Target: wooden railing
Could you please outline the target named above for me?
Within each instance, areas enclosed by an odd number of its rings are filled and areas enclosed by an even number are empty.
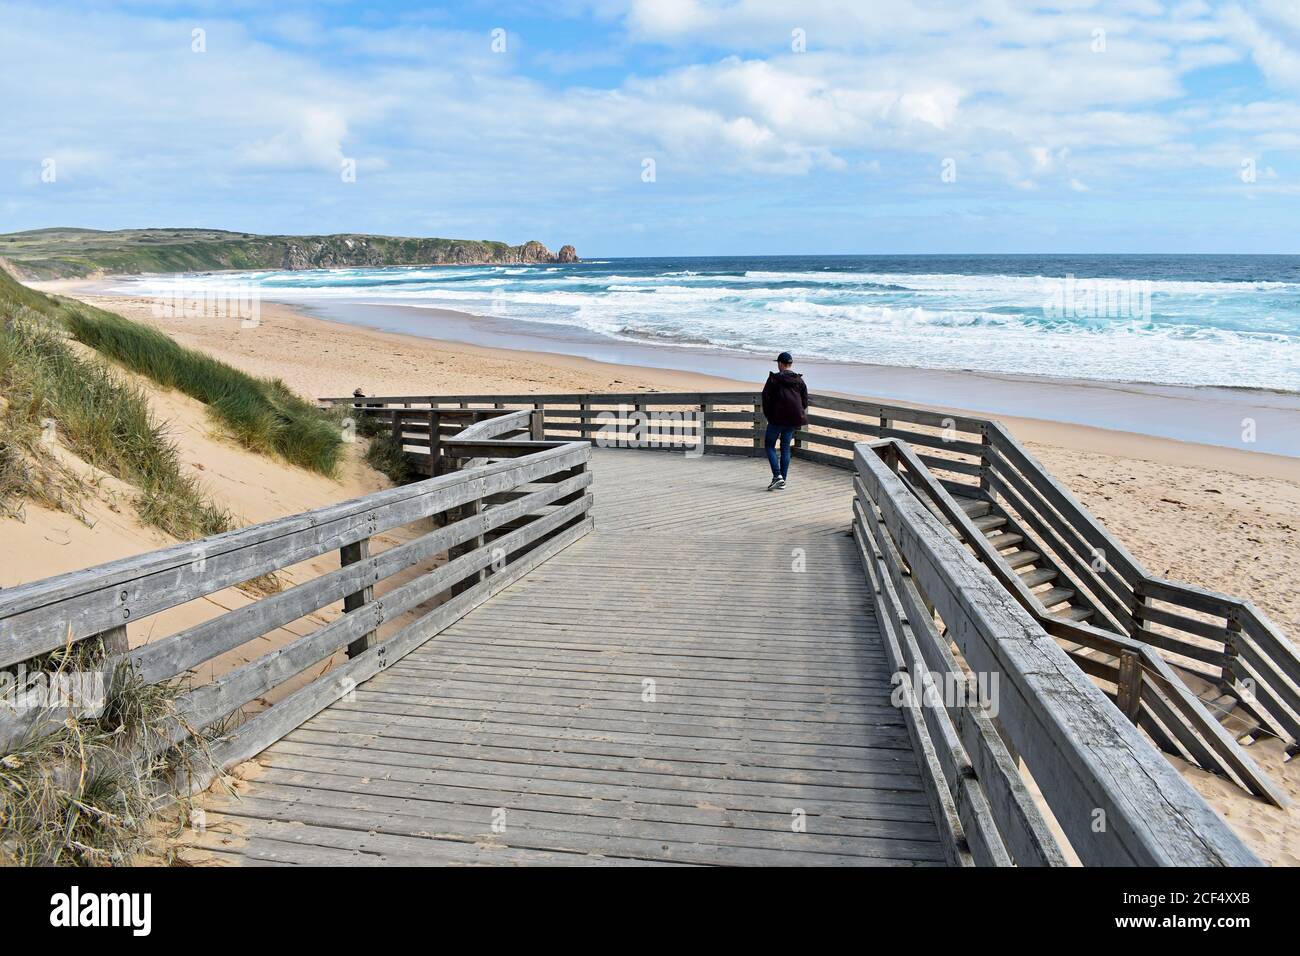
[[[1000,422],[813,396],[809,429],[800,433],[801,446],[794,454],[842,467],[846,456],[839,447],[809,449],[830,439],[815,433],[854,428],[871,437],[903,439],[918,449],[918,459],[938,476],[943,487],[967,497],[983,497],[997,502],[1012,515],[1035,548],[1054,559],[1062,580],[1096,616],[1087,624],[1053,617],[1040,605],[1034,610],[1053,635],[1093,648],[1115,634],[1151,648],[1169,664],[1236,702],[1266,732],[1283,739],[1294,753],[1300,737],[1300,653],[1251,602],[1152,575]],[[1147,722],[1163,748],[1205,766],[1203,744],[1182,739],[1152,713]],[[855,413],[849,421],[819,412],[819,408]],[[1281,792],[1267,793],[1251,785],[1252,790],[1277,803]],[[1222,734],[1217,732],[1211,749],[1221,750]],[[1037,602],[1030,594],[1019,593],[1028,607]],[[864,412],[875,420],[863,426],[858,419]],[[907,422],[913,427],[901,430],[896,423]],[[991,567],[996,555],[985,555]]]
[[[1152,647],[1130,637],[1054,617],[1042,605],[1013,568],[1007,565],[953,496],[933,476],[908,444],[894,440],[873,444],[931,512],[953,529],[1005,589],[1049,634],[1070,639],[1065,646],[1077,665],[1098,680],[1123,714],[1144,729],[1168,752],[1180,754],[1207,770],[1223,774],[1248,791],[1278,806],[1288,806],[1288,798],[1245,752]]]
[[[858,444],[855,453],[855,533],[878,603],[887,653],[901,682],[905,716],[927,779],[944,843],[954,863],[1060,865],[1066,859],[1024,785],[1013,752],[1021,758],[1072,851],[1085,865],[1259,865],[1258,859],[1065,654],[1058,644],[949,530],[890,465],[898,466],[907,447],[899,441]],[[913,455],[909,467],[925,475],[925,466]]]
[[[952,865],[1064,866],[1067,860],[1021,777],[1016,763],[994,721],[1000,687],[981,682],[958,663],[947,640],[936,631],[932,610],[883,523],[868,486],[882,495],[878,465],[869,457],[854,480],[853,533],[876,600],[884,645],[894,676],[896,697],[904,714],[940,830],[946,856]]]
[[[988,499],[1003,508],[1032,548],[1048,557],[1081,608],[1093,613],[1086,623],[1050,614],[1036,594],[1005,575],[1003,582],[1049,632],[1066,643],[1079,666],[1110,685],[1117,704],[1165,750],[1213,772],[1224,773],[1252,792],[1280,805],[1287,802],[1214,719],[1222,710],[1219,694],[1254,718],[1255,727],[1231,729],[1274,734],[1295,749],[1300,738],[1300,654],[1254,606],[1240,599],[1154,577],[999,423],[991,419],[812,393],[807,426],[796,433],[795,456],[850,470],[856,443],[886,438],[906,442],[939,487],[964,498]],[[590,439],[600,446],[684,450],[689,453],[761,455],[765,424],[758,392],[633,392],[506,395],[417,396],[325,399],[398,424],[409,454],[426,461],[430,418],[441,422],[434,432],[448,430],[447,417],[493,415],[505,409],[540,413],[541,424],[533,420],[533,438]],[[954,522],[980,560],[998,572],[997,552],[980,546],[983,536]],[[1142,659],[1139,691],[1133,692],[1136,671],[1130,653]],[[1190,692],[1186,682],[1199,680],[1202,698]]]
[[[1061,485],[998,423],[990,422],[985,471],[990,490],[1032,526],[1039,542],[1069,565],[1075,585],[1093,598],[1094,606],[1103,612],[1103,629],[1121,633],[1156,649],[1168,662],[1189,673],[1198,675],[1232,698],[1268,731],[1294,746],[1300,738],[1300,654],[1266,617],[1248,601],[1153,576]],[[1074,629],[1062,623],[1053,627],[1063,637],[1074,637]]]
[[[443,438],[455,454],[429,470],[437,476],[313,511],[0,591],[0,668],[15,665],[64,646],[99,638],[120,654],[107,668],[117,674],[123,664],[148,684],[190,678],[204,670],[212,674],[180,695],[173,741],[221,725],[209,748],[214,768],[228,767],[253,755],[425,641],[590,530],[590,445],[582,441],[510,441],[531,423],[524,415],[459,416]],[[338,553],[340,567],[172,632],[161,614],[226,589],[331,553]],[[0,754],[22,740],[57,727],[61,712],[27,708],[0,713]],[[266,653],[256,654],[254,641],[287,626],[297,635]],[[409,538],[378,551],[379,535],[405,527]],[[244,661],[224,670],[212,663],[235,651]],[[271,706],[249,715],[247,704],[270,699]],[[342,613],[323,623],[321,614],[341,605]],[[232,716],[243,721],[225,730]]]

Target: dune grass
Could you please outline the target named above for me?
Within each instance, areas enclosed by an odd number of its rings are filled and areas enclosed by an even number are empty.
[[[153,416],[146,395],[104,364],[78,357],[49,322],[39,312],[22,307],[10,308],[0,331],[0,386],[6,399],[0,411],[0,510],[15,514],[20,498],[31,498],[72,513],[81,496],[79,483],[49,448],[56,435],[69,450],[91,465],[134,486],[139,492],[134,505],[145,523],[183,540],[225,532],[233,526],[231,514],[209,500],[198,483],[183,471],[177,451]]]
[[[371,467],[388,477],[396,486],[415,481],[418,477],[405,454],[401,444],[393,438],[390,427],[380,424],[378,420],[366,415],[357,415],[357,431],[360,436],[370,439],[364,459]]]
[[[67,330],[77,340],[124,367],[206,404],[214,418],[230,430],[237,440],[250,450],[278,456],[289,462],[326,475],[334,475],[344,450],[340,413],[323,410],[295,394],[280,381],[257,378],[195,350],[185,348],[158,330],[107,311],[62,297],[47,295],[25,287],[0,269],[0,320],[23,311]]]
[[[49,405],[40,370],[26,361],[20,336],[7,326],[0,326],[0,412],[0,517],[23,517],[23,502],[30,500],[84,519],[81,504],[85,490],[80,481],[52,453],[47,442]]]
[[[65,322],[75,339],[165,387],[173,388],[209,406],[214,417],[230,429],[239,442],[253,451],[277,454],[292,463],[326,475],[334,475],[342,452],[343,441],[339,422],[325,412],[291,392],[281,381],[256,378],[195,350],[185,348],[158,330],[100,309],[78,304],[66,308]]]

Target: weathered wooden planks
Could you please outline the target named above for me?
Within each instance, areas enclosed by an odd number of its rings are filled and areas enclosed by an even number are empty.
[[[765,462],[715,456],[697,460],[651,451],[593,451],[595,531],[518,580],[267,750],[245,800],[218,803],[221,812],[243,820],[298,820],[312,828],[314,845],[347,851],[360,833],[403,835],[437,832],[416,862],[454,863],[477,840],[519,852],[596,854],[585,861],[847,865],[937,865],[943,859],[909,739],[889,698],[889,678],[870,600],[848,532],[850,484],[845,473],[801,462],[793,471],[795,491],[767,493]],[[491,829],[495,810],[504,810],[504,831]]]

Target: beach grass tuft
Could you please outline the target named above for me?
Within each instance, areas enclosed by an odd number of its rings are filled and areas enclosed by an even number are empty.
[[[158,831],[154,822],[167,781],[174,775],[213,769],[203,734],[176,748],[169,745],[179,715],[178,700],[186,687],[179,681],[148,685],[123,665],[114,674],[106,673],[108,654],[100,641],[87,641],[58,650],[29,663],[28,673],[41,672],[52,682],[77,674],[104,672],[102,709],[94,716],[71,713],[56,730],[23,741],[0,757],[0,864],[43,866],[116,866],[140,862],[142,857],[167,857],[157,846]]]
[[[414,481],[419,477],[412,467],[401,444],[392,437],[391,429],[369,416],[361,415],[357,427],[359,435],[370,438],[364,460],[373,468],[386,476],[397,486]]]

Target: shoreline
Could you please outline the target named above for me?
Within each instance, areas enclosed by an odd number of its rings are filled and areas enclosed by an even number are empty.
[[[1300,460],[1300,393],[1239,387],[1167,385],[977,371],[808,360],[796,364],[816,391],[896,404],[935,407],[1013,422],[1035,422],[1097,430],[1128,443],[1135,436]],[[708,387],[759,387],[772,363],[763,357],[717,349],[617,339],[565,326],[500,319],[440,307],[366,302],[363,295],[343,300],[264,300],[261,308],[286,308],[308,319],[464,350],[479,349],[510,353],[528,361],[564,364],[581,359],[612,369],[634,369],[650,378],[692,376],[718,383]],[[32,285],[45,291],[116,301],[149,298],[107,290],[120,281],[139,277],[111,276],[95,280],[62,280]],[[1086,447],[1105,450],[1096,437]]]

